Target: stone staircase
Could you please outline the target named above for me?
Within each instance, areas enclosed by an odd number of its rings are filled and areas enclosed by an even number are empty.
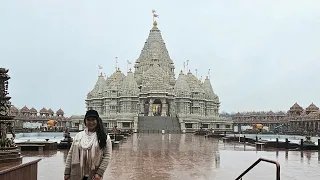
[[[6,163],[20,161],[22,160],[22,157],[20,151],[17,147],[7,147],[5,148],[0,148],[0,163]]]
[[[176,117],[172,117],[154,116],[140,116],[138,120],[138,132],[143,133],[161,133],[162,130],[165,130],[166,133],[180,133],[181,130],[179,121],[178,120]]]

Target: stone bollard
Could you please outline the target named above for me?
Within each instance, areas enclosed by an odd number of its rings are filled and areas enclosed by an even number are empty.
[[[279,148],[279,140],[280,139],[276,138],[276,148]]]
[[[300,150],[303,150],[304,140],[302,138],[300,141]]]

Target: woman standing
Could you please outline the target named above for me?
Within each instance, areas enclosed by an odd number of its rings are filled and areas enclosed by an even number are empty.
[[[105,170],[106,170],[111,159],[112,149],[112,144],[109,135],[106,135],[102,122],[97,111],[93,110],[87,110],[85,117],[84,122],[86,126],[85,130],[78,133],[75,136],[71,147],[68,153],[66,161],[65,173],[64,180],[101,180]]]

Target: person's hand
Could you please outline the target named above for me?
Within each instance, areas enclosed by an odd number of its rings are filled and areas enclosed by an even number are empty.
[[[64,178],[64,180],[66,180],[70,179],[70,175],[65,175]]]
[[[91,179],[94,180],[101,180],[101,176],[97,174],[95,174],[95,176]]]

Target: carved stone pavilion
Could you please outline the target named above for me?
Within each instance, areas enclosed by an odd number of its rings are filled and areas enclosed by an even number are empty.
[[[7,73],[8,73],[8,69],[2,68],[0,68],[0,161],[1,163],[5,162],[9,162],[21,160],[21,154],[19,150],[13,141],[15,136],[13,132],[12,122],[14,117],[9,114],[10,106],[11,104],[9,100],[12,98],[6,95],[8,95],[8,81],[10,78]],[[12,138],[8,138],[8,136],[7,135],[9,131],[12,135]]]
[[[223,131],[232,131],[232,123],[231,119],[220,117],[219,112],[220,103],[218,95],[214,91],[208,77],[203,81],[199,79],[190,71],[185,74],[182,70],[176,80],[174,63],[169,54],[156,21],[154,21],[148,37],[134,66],[134,72],[130,69],[126,76],[118,67],[110,76],[105,79],[101,73],[92,91],[87,94],[86,104],[88,109],[96,109],[100,114],[106,127],[110,129],[116,126],[120,129],[132,129],[140,131],[145,130],[162,130],[160,129],[183,131],[194,131],[201,128]],[[83,122],[83,116],[72,116],[73,122]]]

